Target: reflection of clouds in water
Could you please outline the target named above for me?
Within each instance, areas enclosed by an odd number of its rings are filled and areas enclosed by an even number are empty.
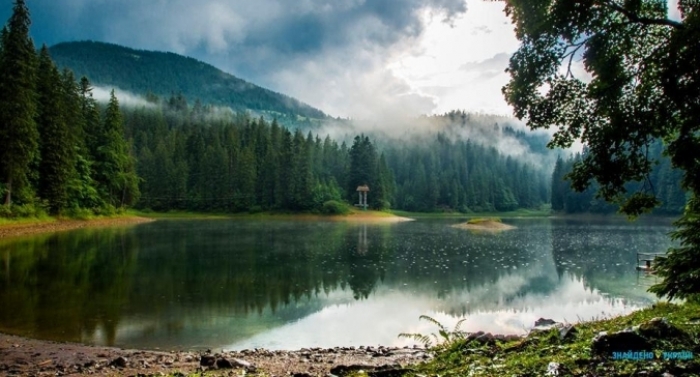
[[[570,322],[626,314],[644,305],[606,297],[596,290],[587,289],[581,280],[567,274],[547,293],[525,293],[509,301],[494,299],[505,293],[513,292],[528,282],[515,276],[505,276],[489,288],[480,287],[473,291],[454,292],[439,300],[429,292],[402,291],[381,287],[368,299],[345,304],[334,304],[297,321],[257,335],[243,341],[232,344],[224,349],[242,349],[259,347],[273,349],[296,349],[304,347],[322,347],[372,345],[401,346],[413,344],[410,340],[397,337],[401,332],[429,334],[438,331],[433,324],[417,319],[422,315],[429,315],[451,329],[461,317],[466,319],[461,326],[462,331],[474,332],[479,331],[508,334],[522,334],[532,327],[535,320],[541,317]],[[451,305],[461,307],[463,303],[469,303],[474,309],[464,317],[447,314]],[[327,297],[337,302],[337,292]]]

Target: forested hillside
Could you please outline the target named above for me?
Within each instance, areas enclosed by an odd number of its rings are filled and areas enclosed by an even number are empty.
[[[548,184],[542,171],[500,154],[496,149],[462,139],[450,139],[439,133],[432,134],[429,142],[384,141],[381,151],[367,135],[356,135],[351,143],[339,142],[325,135],[304,134],[298,129],[294,131],[281,127],[276,121],[269,122],[242,114],[231,116],[217,116],[209,107],[189,106],[169,106],[170,101],[163,101],[164,105],[125,109],[125,125],[128,138],[132,139],[141,183],[142,198],[138,206],[160,211],[172,209],[227,212],[274,210],[333,212],[337,202],[356,203],[356,187],[365,183],[370,186],[369,203],[371,208],[381,209],[390,208],[418,211],[483,211],[538,207],[549,198]]]
[[[283,123],[290,123],[316,124],[312,121],[328,117],[323,112],[288,96],[259,87],[195,59],[171,53],[137,50],[117,45],[90,41],[61,43],[51,47],[50,52],[58,66],[72,70],[78,77],[86,76],[97,86],[115,87],[144,96],[149,93],[164,97],[179,93],[193,101],[198,99],[203,103],[229,107],[235,111],[249,110],[262,115],[269,119],[276,118]]]
[[[495,147],[481,144],[495,135],[515,134],[511,128],[466,121],[466,114],[453,113],[438,118],[448,123],[435,129],[420,129],[418,140],[384,139],[379,149],[374,138],[360,133],[347,142],[283,127],[275,120],[268,122],[262,117],[251,117],[247,111],[221,112],[217,107],[197,101],[190,105],[182,92],[163,99],[151,92],[142,105],[121,108],[113,91],[107,105],[98,104],[92,96],[92,85],[86,76],[78,82],[70,69],[60,73],[45,45],[37,55],[28,33],[29,21],[26,7],[21,1],[2,38],[0,53],[2,98],[0,102],[0,140],[2,144],[0,193],[6,198],[1,216],[18,216],[42,213],[78,215],[113,212],[118,208],[132,206],[161,211],[178,209],[215,212],[300,211],[340,213],[357,200],[355,189],[360,185],[370,185],[369,206],[376,209],[396,208],[417,211],[488,211],[538,207],[549,197],[543,171],[500,153]],[[59,45],[54,51],[67,47],[86,46],[84,60],[93,64],[111,66],[109,72],[123,72],[109,80],[134,80],[128,73],[143,72],[144,85],[187,85],[209,84],[208,91],[222,81],[188,81],[188,77],[224,76],[226,83],[261,95],[262,100],[251,105],[260,107],[284,99],[193,60],[170,54],[140,52],[98,43]],[[175,78],[192,69],[200,69],[205,74]],[[304,107],[292,100],[285,105],[297,110]],[[308,107],[306,115],[323,116]],[[106,80],[100,71],[88,72]],[[153,72],[171,72],[158,76]]]
[[[625,185],[627,192],[632,193],[645,190],[652,193],[661,201],[661,205],[653,211],[657,214],[679,214],[683,212],[686,201],[686,192],[681,188],[682,172],[673,168],[670,159],[662,155],[663,147],[661,140],[657,140],[649,145],[648,155],[650,159],[658,160],[659,162],[653,169],[647,180],[643,182],[630,182]],[[581,160],[581,153],[566,159],[558,158],[552,175],[551,205],[553,210],[568,213],[610,213],[618,211],[618,206],[611,204],[600,198],[596,198],[595,194],[599,188],[599,184],[594,182],[582,192],[577,192],[572,189],[570,182],[564,177],[572,171],[574,164]]]

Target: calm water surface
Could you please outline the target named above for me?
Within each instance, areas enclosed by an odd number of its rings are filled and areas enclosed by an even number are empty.
[[[356,224],[316,222],[215,220],[179,221],[167,220],[126,228],[81,230],[0,243],[0,331],[39,338],[136,348],[185,349],[240,349],[258,347],[278,349],[348,345],[404,345],[409,341],[396,337],[401,332],[434,333],[435,327],[417,318],[425,313],[449,326],[466,317],[462,330],[523,334],[539,316],[570,322],[625,313],[655,302],[646,289],[656,278],[636,272],[636,252],[661,252],[670,246],[668,222],[627,222],[623,220],[579,220],[530,219],[505,221],[519,228],[497,234],[477,233],[449,227],[460,220],[423,220],[393,224]]]

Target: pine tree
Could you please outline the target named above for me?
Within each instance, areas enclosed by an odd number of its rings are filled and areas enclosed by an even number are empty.
[[[562,156],[558,156],[555,165],[551,180],[551,203],[552,209],[556,211],[560,211],[564,209],[564,203],[565,193],[564,189],[566,188],[564,178],[565,173],[563,165],[564,163],[561,157]]]
[[[36,55],[33,43],[29,36],[30,14],[24,0],[15,0],[12,17],[9,19],[7,31],[2,33],[2,55],[0,55],[0,143],[0,171],[5,188],[5,204],[9,206],[12,202],[13,190],[20,189],[27,184],[30,166],[30,162],[37,158],[39,136],[35,122],[36,108],[36,93],[35,89],[36,67]]]
[[[39,166],[39,182],[38,193],[41,198],[48,201],[49,209],[52,214],[58,214],[65,208],[68,200],[68,185],[75,172],[75,145],[72,135],[69,131],[63,111],[63,89],[60,75],[49,55],[48,49],[45,44],[41,49],[39,60],[37,89],[38,97],[38,110],[37,123],[40,135],[40,148],[41,160]]]
[[[98,139],[97,158],[96,162],[97,170],[97,181],[102,195],[106,202],[116,207],[133,204],[139,196],[138,185],[138,177],[135,172],[134,160],[130,154],[128,145],[123,136],[123,121],[118,101],[112,89],[105,115],[104,124]]]

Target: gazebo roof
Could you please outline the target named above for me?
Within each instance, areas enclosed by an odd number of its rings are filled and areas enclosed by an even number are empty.
[[[356,191],[361,192],[369,192],[370,190],[368,186],[366,185],[360,185],[362,186],[358,186]]]

